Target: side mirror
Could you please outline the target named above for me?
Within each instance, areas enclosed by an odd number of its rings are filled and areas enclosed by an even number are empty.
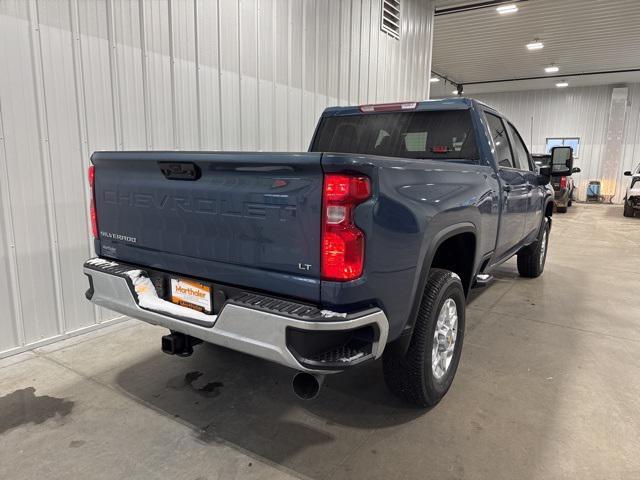
[[[572,148],[568,146],[556,146],[551,149],[551,174],[555,176],[567,176],[571,175],[573,166],[573,157]]]
[[[571,171],[573,175],[573,173],[580,173],[581,171],[582,170],[578,167],[573,167]]]
[[[539,186],[543,186],[549,184],[551,180],[551,167],[549,166],[540,166],[538,175],[536,177],[537,183]]]
[[[624,171],[624,175],[627,176],[632,176],[632,172],[630,171]]]

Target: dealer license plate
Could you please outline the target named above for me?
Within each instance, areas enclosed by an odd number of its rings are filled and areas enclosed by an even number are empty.
[[[211,287],[195,281],[176,278],[171,278],[171,301],[176,304],[181,305],[208,314],[212,312],[211,295]]]

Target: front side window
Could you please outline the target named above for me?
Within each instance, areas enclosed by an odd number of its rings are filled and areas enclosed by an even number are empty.
[[[486,111],[485,114],[495,149],[495,157],[500,167],[516,168],[514,162],[505,125],[501,118]]]
[[[466,110],[453,110],[449,111],[430,111],[379,113],[335,116],[323,118],[310,151],[348,153],[422,159],[449,160],[464,160],[477,161],[478,151],[470,112]]]

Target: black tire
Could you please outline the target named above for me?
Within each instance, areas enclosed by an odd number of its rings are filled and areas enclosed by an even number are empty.
[[[571,197],[568,201],[568,202],[567,206],[570,207],[572,206],[572,200]]]
[[[565,213],[567,212],[567,208],[565,205],[564,207],[558,206],[557,208],[557,212],[560,213]]]
[[[383,367],[385,382],[393,393],[404,400],[419,407],[433,407],[444,397],[451,385],[457,369],[462,349],[465,323],[465,293],[460,279],[454,272],[435,268],[430,271],[416,318],[411,340],[405,356],[391,351],[383,355]],[[432,364],[433,356],[434,336],[439,316],[445,302],[450,299],[454,301],[457,314],[457,329],[450,363],[440,378],[436,378]]]
[[[634,217],[635,213],[634,208],[626,203],[624,205],[623,215],[626,217]]]
[[[530,278],[535,278],[539,276],[543,273],[546,260],[546,255],[548,248],[548,242],[550,227],[549,219],[545,217],[536,242],[521,249],[517,254],[517,265],[520,276]]]

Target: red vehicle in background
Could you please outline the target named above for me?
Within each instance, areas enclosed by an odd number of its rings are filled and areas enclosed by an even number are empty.
[[[575,187],[573,179],[571,176],[551,176],[551,184],[554,190],[554,202],[558,213],[566,213],[568,208],[572,205]],[[533,160],[537,166],[550,166],[551,154],[532,154]],[[580,168],[574,167],[571,173],[580,173]]]

